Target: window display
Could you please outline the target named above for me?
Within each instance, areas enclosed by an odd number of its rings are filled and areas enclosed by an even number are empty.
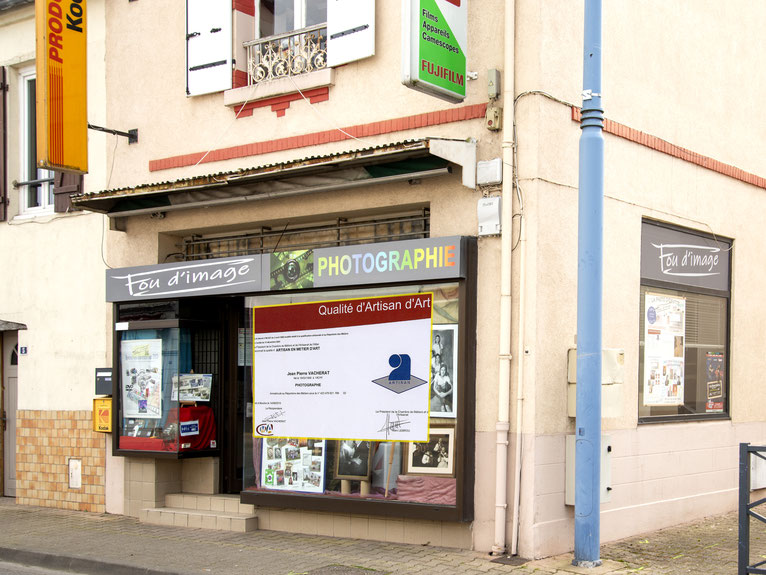
[[[246,313],[253,335],[252,389],[248,390],[247,403],[253,405],[245,424],[249,431],[245,480],[244,502],[248,493],[260,495],[276,492],[299,492],[325,497],[355,500],[456,507],[458,496],[458,471],[462,464],[461,397],[458,385],[460,369],[459,327],[460,287],[455,283],[309,293],[268,295],[246,298]],[[282,437],[282,430],[298,430],[315,438]]]
[[[201,353],[217,341],[217,330],[201,326],[190,327],[175,327],[152,329],[130,329],[118,331],[119,345],[119,424],[118,449],[131,451],[176,453],[207,451],[218,448],[216,407],[217,353]],[[204,369],[213,373],[194,373]],[[141,325],[141,320],[128,325]]]
[[[639,419],[644,422],[676,418],[722,417],[727,413],[728,374],[728,314],[731,241],[656,223],[644,221],[642,236],[642,281],[640,306]]]

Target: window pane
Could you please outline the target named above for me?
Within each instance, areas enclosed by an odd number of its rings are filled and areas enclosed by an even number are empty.
[[[727,378],[728,368],[726,357],[727,327],[727,302],[726,298],[642,286],[641,293],[639,379],[639,417],[724,413],[727,407],[728,382]],[[669,296],[668,301],[678,301],[683,318],[683,337],[677,338],[675,355],[678,361],[652,362],[653,348],[646,345],[647,333],[652,334],[651,328],[647,331],[647,299],[651,304],[662,299],[662,295]],[[659,322],[653,312],[650,320]],[[653,339],[652,344],[656,348],[657,344]],[[647,376],[646,370],[653,370]],[[656,335],[658,340],[664,336]]]
[[[306,27],[324,23],[327,19],[327,4],[326,0],[308,0],[306,10],[306,21],[304,25]]]
[[[260,0],[260,10],[259,15],[260,23],[259,38],[286,33],[293,30],[324,23],[327,19],[327,0]]]

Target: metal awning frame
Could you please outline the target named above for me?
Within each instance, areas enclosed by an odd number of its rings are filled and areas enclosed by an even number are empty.
[[[111,218],[116,218],[194,208],[226,205],[243,202],[264,200],[403,181],[418,180],[445,175],[451,171],[448,167],[389,176],[314,186],[297,186],[291,189],[268,192],[248,193],[248,184],[336,172],[346,169],[371,166],[388,162],[432,155],[461,166],[463,174],[463,185],[475,190],[476,180],[476,141],[426,138],[319,157],[307,158],[225,173],[214,174],[155,184],[146,184],[133,187],[76,195],[72,197],[72,204],[79,208],[104,214]],[[233,194],[228,197],[196,200],[173,204],[119,211],[111,209],[121,200],[157,197],[169,197],[189,192],[207,190],[230,190]]]

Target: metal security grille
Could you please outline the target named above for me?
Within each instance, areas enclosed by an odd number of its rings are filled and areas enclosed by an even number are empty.
[[[220,332],[216,329],[198,329],[193,334],[193,365],[196,373],[213,374],[215,382],[219,373],[219,366]]]
[[[292,227],[288,225],[280,229],[263,226],[255,231],[245,233],[224,235],[195,236],[184,238],[182,252],[186,261],[285,251],[312,249],[356,244],[427,238],[430,234],[430,212],[427,207],[416,211],[401,214],[361,219],[339,218],[333,221]]]

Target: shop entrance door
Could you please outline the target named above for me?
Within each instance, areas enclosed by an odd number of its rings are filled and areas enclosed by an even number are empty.
[[[3,391],[2,395],[3,427],[3,473],[4,483],[3,495],[15,498],[16,486],[15,457],[16,445],[17,378],[18,354],[18,343],[17,332],[13,331],[3,332],[2,359],[2,381]]]

